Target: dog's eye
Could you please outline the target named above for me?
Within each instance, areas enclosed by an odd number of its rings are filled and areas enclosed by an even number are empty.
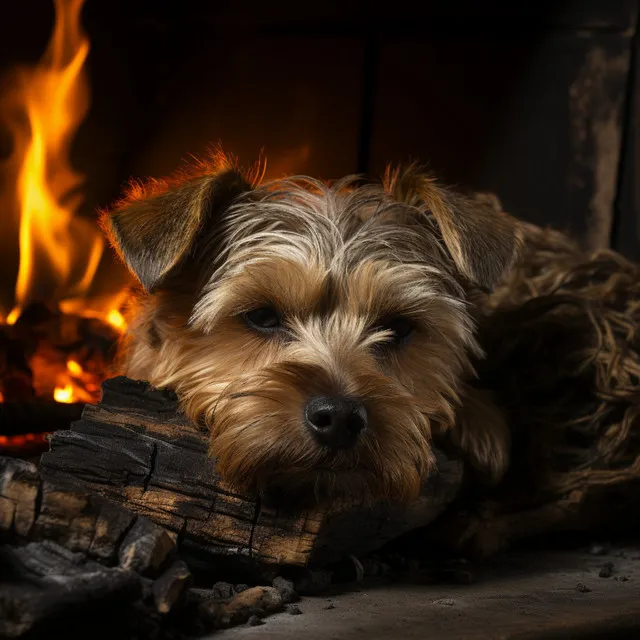
[[[400,344],[407,340],[414,330],[415,329],[414,324],[411,319],[404,317],[398,317],[387,320],[382,324],[381,329],[393,332],[393,342],[396,344]]]
[[[281,326],[281,319],[278,313],[271,307],[263,307],[248,312],[243,315],[245,321],[250,327],[263,332],[268,332],[278,330]]]

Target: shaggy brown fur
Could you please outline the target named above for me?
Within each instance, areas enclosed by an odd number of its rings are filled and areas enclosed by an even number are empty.
[[[330,186],[304,176],[262,184],[243,175],[231,161],[219,156],[214,164],[174,182],[138,186],[104,218],[104,226],[118,252],[143,286],[131,326],[125,358],[126,375],[176,390],[189,416],[204,422],[211,431],[211,451],[224,478],[236,486],[253,491],[329,499],[411,499],[433,466],[430,444],[434,428],[439,434],[453,428],[454,439],[475,465],[497,480],[508,462],[508,432],[502,417],[488,399],[465,385],[474,375],[469,359],[480,355],[476,339],[473,303],[479,291],[493,288],[511,265],[518,247],[517,221],[486,204],[439,187],[431,176],[415,166],[388,172],[382,184],[362,184],[353,176]],[[334,448],[318,441],[304,420],[308,401],[319,396],[338,396],[357,400],[368,423],[350,447]],[[267,313],[276,327],[257,327],[253,319]],[[465,398],[477,411],[458,411]]]
[[[564,234],[523,224],[524,250],[517,264],[490,298],[484,300],[484,314],[480,322],[479,339],[487,357],[477,363],[479,386],[491,391],[508,418],[512,439],[512,465],[499,485],[473,492],[461,512],[453,511],[436,529],[435,536],[457,550],[483,555],[491,554],[515,539],[552,532],[593,530],[637,532],[640,522],[640,300],[640,267],[611,250],[586,253]]]
[[[563,234],[523,224],[527,247],[517,266],[488,300],[489,313],[481,328],[481,341],[490,356],[480,365],[481,379],[501,395],[501,403],[512,415],[512,429],[520,441],[526,435],[530,467],[535,470],[536,496],[564,494],[588,484],[593,486],[640,476],[640,267],[609,249],[587,254]]]

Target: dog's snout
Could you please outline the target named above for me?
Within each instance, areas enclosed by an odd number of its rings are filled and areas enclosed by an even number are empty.
[[[307,426],[321,444],[334,448],[346,448],[354,444],[360,432],[367,427],[367,412],[363,403],[356,399],[337,396],[322,396],[311,399],[306,406],[304,415]]]

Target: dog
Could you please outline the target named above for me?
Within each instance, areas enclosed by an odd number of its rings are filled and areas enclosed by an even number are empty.
[[[101,216],[103,227],[115,249],[140,284],[123,351],[123,374],[177,392],[184,413],[210,430],[210,452],[223,479],[236,489],[284,501],[405,501],[414,499],[434,468],[433,439],[444,438],[458,448],[487,481],[499,481],[509,464],[509,431],[501,412],[486,394],[473,388],[473,360],[482,355],[474,333],[482,301],[514,264],[521,243],[518,222],[482,198],[470,197],[439,185],[432,175],[416,165],[388,169],[382,180],[370,183],[355,175],[329,184],[306,176],[262,182],[258,170],[242,172],[235,160],[221,153],[172,179],[132,184],[124,198]]]

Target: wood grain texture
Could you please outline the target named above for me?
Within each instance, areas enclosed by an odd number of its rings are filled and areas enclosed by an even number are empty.
[[[39,630],[53,620],[76,615],[78,611],[84,616],[94,613],[100,614],[109,604],[118,609],[140,596],[140,579],[134,572],[122,567],[107,567],[88,559],[84,554],[72,552],[53,542],[30,542],[24,546],[0,545],[0,564],[3,574],[0,580],[0,637],[19,637],[28,631]]]
[[[66,479],[58,480],[43,478],[34,464],[17,459],[0,457],[0,542],[15,544],[44,541],[61,545],[71,551],[110,565],[119,564],[142,575],[157,571],[175,549],[176,535],[120,505],[111,502]]]
[[[71,478],[89,491],[107,498],[177,534],[182,546],[210,556],[237,556],[267,564],[284,564],[300,566],[333,562],[348,553],[361,554],[381,546],[385,541],[431,522],[454,498],[462,480],[462,465],[437,453],[439,474],[428,479],[421,497],[412,504],[401,506],[380,505],[370,508],[356,506],[339,510],[317,510],[291,514],[266,507],[255,497],[238,493],[224,482],[215,471],[214,461],[207,457],[207,432],[187,420],[178,410],[177,400],[173,394],[156,390],[146,384],[120,377],[105,381],[102,402],[96,406],[87,406],[81,419],[68,430],[54,434],[50,452],[43,455],[41,465],[43,476],[51,482]]]
[[[79,616],[84,616],[88,629],[96,621],[90,617],[97,614],[103,622],[110,607],[123,612],[140,598],[144,579],[149,579],[156,591],[156,610],[170,611],[191,578],[185,566],[171,568],[163,574],[162,569],[174,558],[176,536],[158,525],[71,482],[43,479],[34,464],[7,457],[0,457],[0,637],[18,637],[27,632],[46,631],[54,637],[49,625],[73,617],[74,624],[80,624]]]

